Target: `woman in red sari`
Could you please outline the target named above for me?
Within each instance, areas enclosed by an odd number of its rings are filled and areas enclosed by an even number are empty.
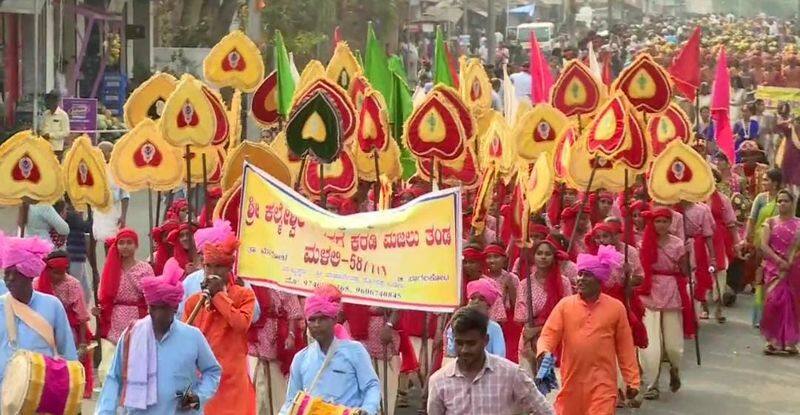
[[[93,390],[93,352],[87,348],[93,336],[88,324],[91,318],[84,299],[81,283],[75,278],[66,273],[69,266],[69,259],[65,251],[53,251],[46,259],[46,266],[38,278],[34,279],[34,287],[37,291],[54,296],[60,300],[67,314],[68,319],[78,350],[79,357],[84,367],[86,378],[84,394],[84,399],[90,398]]]

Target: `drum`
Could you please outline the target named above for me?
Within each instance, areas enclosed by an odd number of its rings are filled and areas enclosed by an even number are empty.
[[[303,391],[298,392],[293,401],[293,405],[289,415],[356,415],[362,412],[356,408],[348,408],[344,406],[329,403],[324,401],[320,398],[312,396]]]
[[[85,377],[83,365],[78,361],[67,361],[61,358],[48,357],[42,354],[26,350],[17,350],[11,358],[6,368],[6,375],[2,385],[2,413],[6,415],[28,415],[32,414],[73,415],[78,414],[81,409],[81,402],[85,385]]]

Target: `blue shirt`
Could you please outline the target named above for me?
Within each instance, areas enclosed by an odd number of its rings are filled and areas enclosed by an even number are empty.
[[[34,291],[30,300],[27,305],[47,321],[53,327],[56,346],[61,357],[68,360],[77,360],[77,353],[72,331],[69,325],[66,313],[61,302],[54,296]],[[17,328],[17,349],[23,349],[40,353],[46,356],[54,356],[53,352],[45,340],[31,328],[18,318],[14,318]],[[8,334],[5,322],[5,295],[0,300],[0,382],[2,382],[8,362],[15,351],[9,343]]]
[[[188,276],[183,281],[184,295],[182,300],[178,307],[177,316],[182,316],[184,311],[186,301],[193,295],[202,291],[201,284],[205,277],[205,273],[203,269],[196,271]],[[258,321],[260,314],[260,308],[258,303],[256,300],[253,315],[251,323]],[[250,288],[250,283],[245,282],[246,287]]]
[[[205,403],[214,396],[219,385],[222,370],[203,334],[196,328],[174,319],[169,330],[157,344],[157,403],[146,410],[140,410],[125,408],[124,414],[155,414],[160,415],[179,414],[200,414]],[[97,404],[96,415],[115,415],[121,403],[119,399],[122,391],[122,378],[124,341],[121,337]],[[184,393],[191,384],[191,391],[199,397],[202,409],[198,411],[178,411],[176,392]],[[198,370],[200,373],[199,380],[197,374]]]
[[[0,295],[4,295],[4,294],[8,293],[7,287],[6,286],[4,280],[0,279]]]
[[[489,341],[485,349],[490,354],[505,358],[506,356],[506,347],[504,337],[501,326],[496,322],[490,319],[487,330],[489,337]],[[446,357],[455,357],[457,356],[453,331],[451,326],[447,326],[446,337],[447,341],[446,346]]]
[[[299,352],[293,359],[290,371],[286,399],[279,413],[281,415],[288,415],[292,407],[294,398],[298,392],[305,391],[313,396],[321,398],[325,401],[353,408],[359,408],[371,415],[378,414],[381,399],[380,384],[369,355],[364,346],[359,342],[347,340],[335,340],[337,345],[330,362],[317,383],[312,390],[306,390],[311,386],[325,359],[325,355],[320,348],[318,343],[314,342]]]

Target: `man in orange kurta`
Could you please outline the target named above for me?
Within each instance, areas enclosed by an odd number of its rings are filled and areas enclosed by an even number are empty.
[[[611,246],[601,246],[597,255],[579,254],[577,261],[578,275],[577,286],[578,294],[564,298],[556,306],[545,323],[537,344],[538,356],[540,360],[557,350],[561,346],[561,371],[563,386],[555,402],[556,411],[560,415],[611,415],[615,413],[617,398],[617,363],[627,386],[626,397],[631,400],[638,394],[640,379],[634,346],[625,308],[620,301],[601,293],[601,283],[609,278],[612,272],[622,266],[622,256]]]
[[[247,362],[248,341],[247,333],[254,313],[255,297],[252,290],[235,284],[231,272],[238,241],[232,236],[219,243],[207,243],[202,250],[206,277],[203,283],[203,291],[188,298],[184,311],[185,322],[200,301],[208,300],[207,306],[203,306],[191,324],[199,328],[205,336],[222,368],[222,376],[217,394],[205,405],[204,413],[208,415],[242,415],[255,414],[255,390],[248,375]]]

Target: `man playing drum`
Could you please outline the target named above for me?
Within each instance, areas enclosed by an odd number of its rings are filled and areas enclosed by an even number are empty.
[[[33,280],[46,268],[44,259],[51,251],[53,247],[50,243],[36,237],[28,238],[6,237],[0,232],[0,264],[4,271],[4,281],[9,293],[0,297],[0,382],[4,382],[6,369],[13,354],[19,350],[27,350],[49,357],[56,354],[66,360],[76,361],[78,357],[71,328],[64,308],[59,300],[54,296],[33,291]],[[28,381],[20,372],[8,381],[23,383]],[[42,401],[51,397],[43,396]],[[12,312],[16,318],[8,316]]]
[[[116,415],[118,406],[124,407],[125,413],[170,414],[202,413],[202,406],[216,394],[222,370],[203,334],[196,328],[188,325],[175,318],[177,307],[183,297],[183,287],[180,281],[183,271],[173,258],[166,263],[163,276],[144,278],[141,282],[143,293],[149,309],[149,316],[134,322],[123,334],[118,342],[115,355],[98,403],[97,415]]]
[[[316,340],[297,354],[293,360],[289,376],[289,383],[285,402],[280,412],[281,415],[300,414],[295,407],[295,400],[299,393],[303,392],[308,395],[320,398],[326,402],[357,409],[362,413],[373,415],[378,413],[381,400],[380,384],[366,348],[360,342],[333,337],[337,317],[341,310],[341,303],[324,294],[317,294],[306,299],[304,310],[308,328],[312,337]]]

